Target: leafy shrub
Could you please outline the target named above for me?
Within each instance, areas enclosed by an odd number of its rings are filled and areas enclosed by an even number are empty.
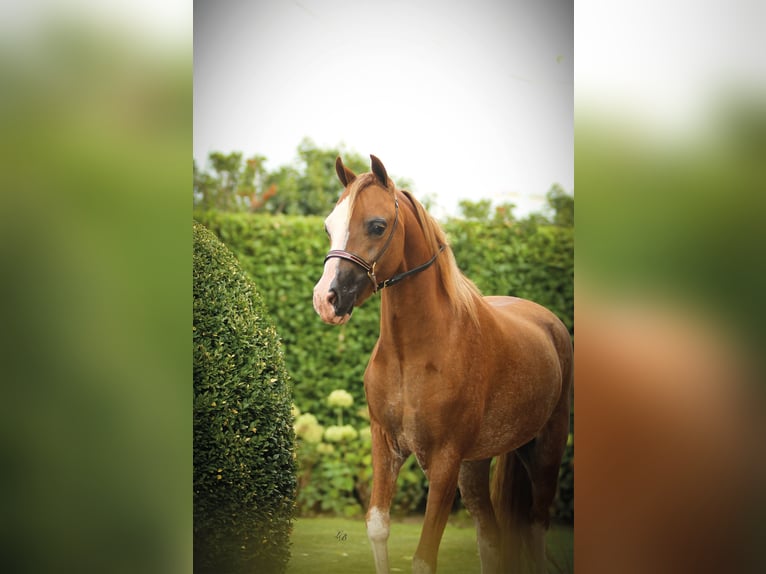
[[[234,251],[249,275],[254,278],[283,338],[287,366],[293,377],[295,388],[295,404],[303,411],[310,412],[321,421],[334,421],[335,409],[327,404],[326,397],[335,389],[347,389],[357,405],[364,405],[363,374],[379,333],[380,297],[373,297],[355,311],[352,320],[341,326],[327,326],[317,317],[312,304],[313,286],[321,275],[324,257],[328,249],[322,218],[311,216],[274,216],[239,213],[200,212],[196,215]],[[502,221],[488,222],[453,220],[444,225],[458,264],[485,294],[513,295],[534,300],[555,312],[574,335],[574,232],[571,228],[520,222],[512,225]],[[347,415],[347,422],[359,429],[367,424],[363,416],[352,410]],[[418,481],[418,495],[413,491],[408,508],[416,508],[425,487],[425,478]],[[415,462],[409,461],[402,471],[423,476]],[[299,455],[308,454],[300,446]],[[308,508],[304,500],[300,508]]]
[[[193,229],[193,294],[194,468],[194,569],[198,572],[283,572],[289,557],[289,537],[294,510],[295,482],[294,442],[289,381],[276,331],[267,316],[261,298],[231,252],[209,231],[195,222]]]

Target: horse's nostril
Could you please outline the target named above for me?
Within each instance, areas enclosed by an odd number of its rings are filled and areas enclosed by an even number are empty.
[[[332,305],[334,305],[337,299],[337,295],[336,291],[333,289],[331,290],[330,290],[327,296],[327,302]]]

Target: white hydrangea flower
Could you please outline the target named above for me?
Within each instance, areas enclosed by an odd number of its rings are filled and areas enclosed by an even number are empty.
[[[331,392],[327,400],[329,406],[334,407],[346,408],[351,406],[353,403],[353,398],[351,394],[344,390],[339,389]]]
[[[358,432],[353,426],[349,425],[345,425],[342,427],[343,431],[343,436],[344,440],[355,440],[358,436]]]
[[[341,426],[337,425],[327,427],[325,431],[324,436],[325,440],[329,442],[338,442],[355,439],[358,435],[358,433],[354,427],[350,425],[345,425]]]
[[[309,413],[305,413],[298,416],[295,421],[294,426],[295,431],[298,435],[309,426],[318,424],[317,418],[313,414]]]
[[[311,443],[316,443],[321,441],[324,429],[318,422],[315,416],[310,413],[305,413],[298,416],[294,424],[294,429],[297,436]]]
[[[334,445],[323,442],[320,442],[316,447],[317,452],[321,454],[332,454],[335,450]]]
[[[324,427],[317,424],[317,425],[309,427],[303,436],[304,440],[310,443],[315,444],[321,442],[324,432]]]
[[[340,442],[342,439],[342,427],[335,425],[333,425],[326,428],[324,435],[324,439],[329,442]]]

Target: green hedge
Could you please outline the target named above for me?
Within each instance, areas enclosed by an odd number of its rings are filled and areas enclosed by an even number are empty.
[[[289,537],[293,515],[296,483],[290,385],[276,331],[252,282],[242,270],[232,253],[209,231],[195,223],[193,227],[193,286],[194,478],[194,572],[284,572],[289,556]]]
[[[487,295],[511,295],[535,301],[554,312],[574,336],[574,229],[552,226],[489,224],[471,221],[454,221],[444,227],[449,237],[456,260],[462,271]]]
[[[352,320],[342,326],[324,325],[312,307],[312,291],[322,272],[324,256],[329,248],[321,217],[304,216],[273,216],[238,213],[198,212],[195,218],[212,231],[235,253],[243,268],[257,283],[261,294],[283,340],[287,367],[294,381],[295,402],[301,410],[332,416],[331,410],[324,405],[324,399],[333,389],[347,389],[353,396],[356,404],[365,404],[362,383],[363,373],[379,332],[379,297],[373,297],[355,311]],[[561,318],[573,334],[573,228],[494,225],[467,221],[454,221],[445,225],[458,264],[485,294],[518,296],[531,299],[549,308]]]
[[[313,286],[322,274],[324,256],[329,248],[321,217],[256,215],[243,213],[199,212],[196,217],[221,238],[236,254],[243,267],[255,280],[283,340],[287,367],[293,378],[295,402],[301,411],[314,414],[321,424],[332,424],[335,414],[325,399],[334,389],[344,389],[352,394],[356,408],[346,415],[346,421],[360,430],[368,424],[360,407],[366,404],[363,387],[363,374],[379,332],[380,297],[372,297],[354,312],[353,318],[344,326],[326,326],[314,311],[312,303]],[[445,225],[458,264],[485,294],[518,296],[534,300],[554,311],[574,334],[573,251],[573,228],[538,226],[527,223],[512,225],[459,220]],[[559,516],[569,516],[572,504],[570,497],[559,512]],[[571,475],[566,466],[562,470],[563,478]],[[567,466],[572,453],[570,448],[565,461]],[[298,502],[305,500],[304,492]]]

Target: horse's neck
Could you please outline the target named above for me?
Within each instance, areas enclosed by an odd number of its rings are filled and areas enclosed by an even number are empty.
[[[397,285],[383,291],[382,295],[380,335],[383,341],[391,344],[395,348],[442,336],[455,327],[455,322],[450,305],[445,292],[438,279],[438,270],[435,265],[420,273],[407,278]]]
[[[407,277],[392,287],[384,289],[382,293],[381,318],[381,340],[395,349],[409,344],[421,342],[430,338],[442,336],[452,329],[457,328],[446,291],[441,283],[438,258],[435,263],[423,271]],[[406,230],[414,235],[405,239],[404,262],[398,272],[414,269],[430,259],[434,254],[425,238],[425,234],[415,213],[416,208],[412,204],[402,210]]]

